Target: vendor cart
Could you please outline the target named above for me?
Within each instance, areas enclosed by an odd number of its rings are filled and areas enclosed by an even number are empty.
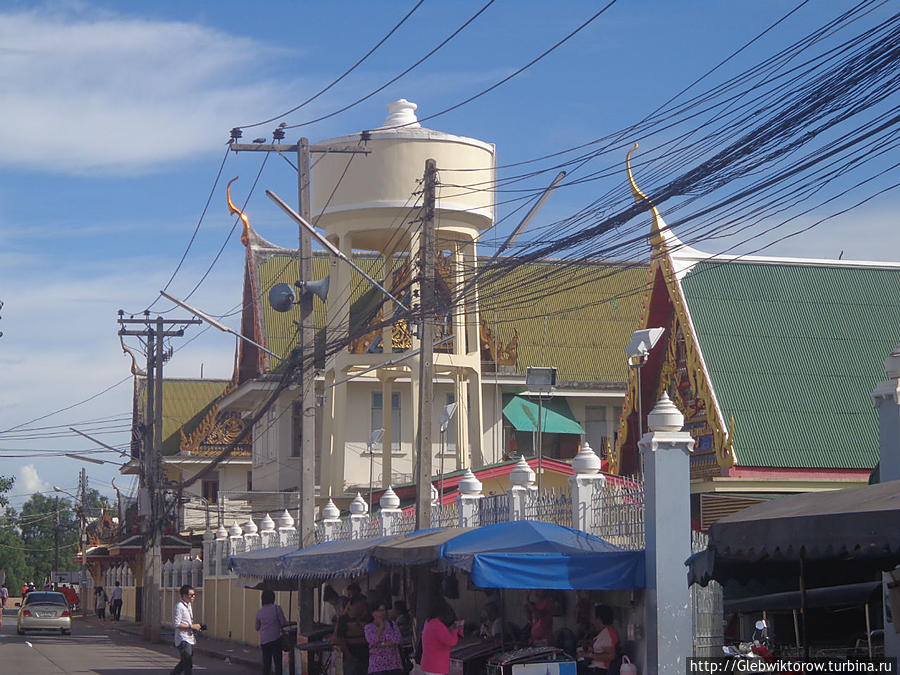
[[[550,647],[531,647],[502,653],[493,657],[488,661],[486,671],[487,675],[577,675],[577,664],[574,658],[561,649]]]
[[[502,648],[497,642],[475,642],[454,647],[451,651],[450,666],[450,675],[482,675],[485,671],[488,660]]]

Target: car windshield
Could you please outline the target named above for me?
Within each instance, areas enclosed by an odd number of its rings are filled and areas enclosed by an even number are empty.
[[[26,596],[24,604],[28,605],[35,604],[50,604],[67,605],[67,602],[63,594],[56,592],[31,592]]]

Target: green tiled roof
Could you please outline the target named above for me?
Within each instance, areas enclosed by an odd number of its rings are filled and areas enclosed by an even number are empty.
[[[513,336],[513,330],[518,331],[518,372],[524,373],[528,366],[557,366],[560,380],[626,382],[628,377],[624,348],[640,320],[641,305],[647,281],[646,264],[580,263],[561,261],[525,264],[510,270],[502,280],[483,284],[479,290],[481,318],[507,343]]]
[[[641,302],[647,279],[647,265],[573,264],[569,261],[526,264],[512,269],[500,280],[483,284],[479,291],[482,317],[506,345],[518,331],[518,372],[523,373],[528,366],[557,366],[560,380],[626,382],[628,374],[623,350],[639,320]],[[297,259],[286,250],[282,253],[264,253],[257,257],[259,299],[266,346],[276,353],[285,354],[294,343],[299,309],[279,314],[270,308],[267,298],[268,289],[278,282],[292,284],[298,277]],[[351,320],[365,313],[365,305],[378,295],[370,292],[370,285],[360,278],[353,286],[351,297]],[[375,258],[360,256],[354,260],[376,279],[383,275],[381,263]],[[327,276],[331,260],[317,254],[314,260],[314,278]],[[320,332],[325,322],[325,305],[314,299],[315,324]]]
[[[179,429],[183,428],[185,435],[190,435],[200,423],[214,402],[225,390],[230,381],[225,380],[176,379],[163,379],[163,456],[178,454],[181,440]],[[142,383],[140,400],[141,410],[145,410],[146,402],[146,379]]]
[[[738,465],[811,468],[872,468],[878,460],[878,421],[870,397],[876,382],[885,378],[883,360],[900,339],[900,268],[822,265],[700,262],[683,278],[682,287],[715,394],[726,421],[731,413],[735,420],[734,446]]]

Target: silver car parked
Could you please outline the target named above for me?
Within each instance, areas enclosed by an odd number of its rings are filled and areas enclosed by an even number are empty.
[[[69,608],[65,597],[62,593],[56,592],[32,591],[26,595],[20,605],[17,620],[17,633],[22,636],[26,630],[58,630],[64,635],[69,635],[71,631],[71,618]]]

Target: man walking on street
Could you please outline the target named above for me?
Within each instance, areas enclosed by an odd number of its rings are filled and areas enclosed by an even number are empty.
[[[115,586],[112,590],[110,598],[110,611],[112,620],[118,621],[120,620],[121,610],[123,602],[123,590],[120,585],[120,581],[116,581]]]
[[[194,631],[201,631],[201,624],[194,622],[191,605],[195,596],[195,589],[191,586],[186,584],[180,587],[181,600],[175,605],[173,623],[174,629],[174,643],[180,654],[180,661],[169,675],[192,675],[192,660],[193,648],[196,642]]]

